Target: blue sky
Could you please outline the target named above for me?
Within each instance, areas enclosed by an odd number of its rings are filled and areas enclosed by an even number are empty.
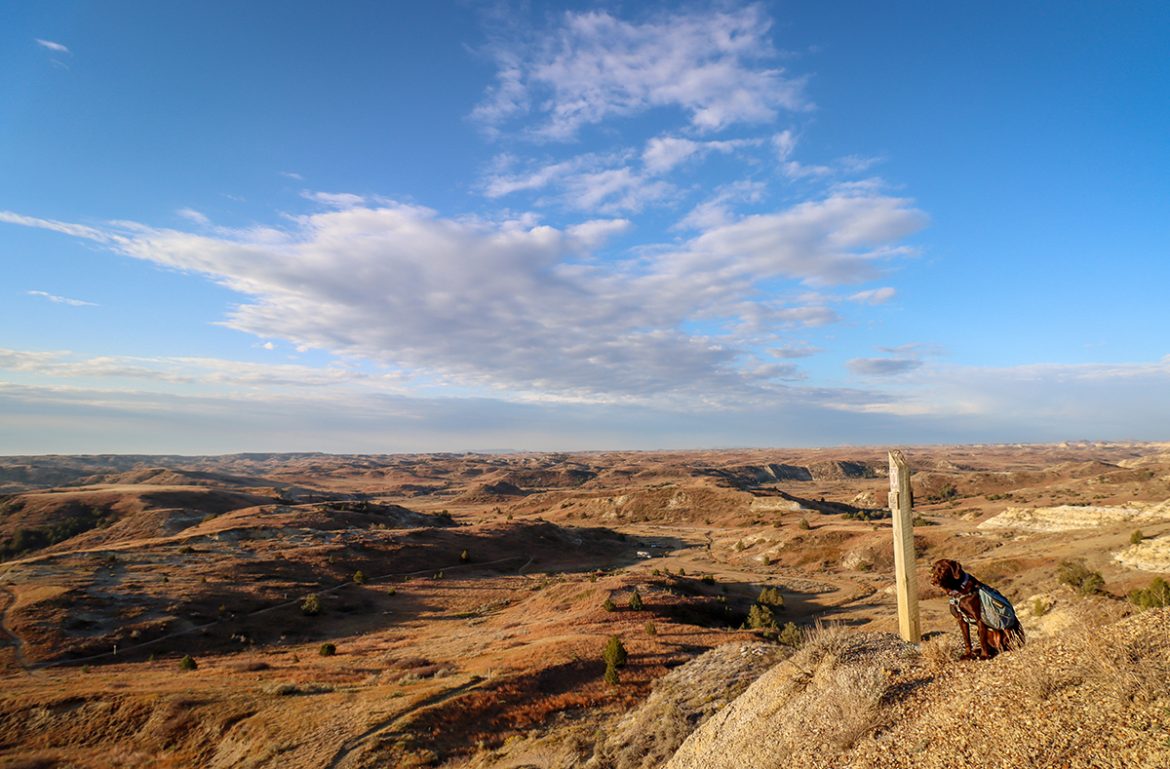
[[[0,286],[0,453],[88,452],[381,451],[632,448],[1139,439],[1168,439],[1170,354],[1165,296],[1170,238],[1170,8],[1161,3],[1096,4],[812,3],[95,3],[46,1],[0,8]]]

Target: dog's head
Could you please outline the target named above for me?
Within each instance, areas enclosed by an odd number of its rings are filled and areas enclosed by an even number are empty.
[[[932,566],[930,576],[930,583],[945,590],[956,590],[960,587],[964,573],[960,563],[954,560],[939,559]]]

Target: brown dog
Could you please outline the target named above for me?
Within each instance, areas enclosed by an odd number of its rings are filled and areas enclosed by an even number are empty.
[[[966,649],[962,659],[990,659],[1000,652],[1023,646],[1025,642],[1025,634],[1010,602],[1001,594],[964,571],[960,563],[954,560],[942,559],[933,564],[930,577],[931,583],[947,592],[950,598],[950,611],[960,624]],[[980,646],[980,652],[977,656],[973,651],[970,633],[971,626],[975,626]]]

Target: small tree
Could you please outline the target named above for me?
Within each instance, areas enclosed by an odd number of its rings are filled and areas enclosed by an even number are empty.
[[[778,624],[773,610],[769,606],[759,603],[755,603],[748,612],[746,623],[748,628],[753,629],[767,631],[774,633],[778,630]]]
[[[1134,590],[1129,593],[1129,600],[1136,605],[1144,609],[1170,606],[1170,584],[1160,577],[1155,577],[1147,588]]]
[[[364,584],[366,581],[366,577],[363,571],[359,570],[356,570],[353,575],[352,580],[355,584],[360,585]]]
[[[607,665],[604,676],[606,683],[613,686],[618,686],[620,679],[617,670],[612,666]]]
[[[652,621],[647,621],[645,624],[645,631],[647,635],[654,636],[658,635],[657,634],[656,624]]]
[[[1143,532],[1139,529],[1134,531],[1131,535],[1130,539],[1130,543],[1134,545],[1140,544],[1144,540],[1144,536]]]
[[[468,549],[463,549],[460,554],[459,559],[460,563],[467,563],[471,560],[470,555]]]
[[[782,644],[794,647],[798,647],[804,642],[803,634],[799,627],[792,622],[787,622],[778,634],[777,640]]]
[[[334,643],[326,642],[319,647],[319,656],[332,656],[336,654],[336,647]]]
[[[608,612],[612,612],[616,610],[616,606],[610,597],[607,597],[603,603],[602,606],[603,609]]]
[[[191,671],[196,670],[198,666],[196,660],[189,655],[185,655],[179,662],[178,666],[181,671]]]
[[[303,599],[300,606],[302,613],[306,616],[315,616],[319,614],[321,610],[320,598],[315,594],[310,594]]]
[[[765,587],[761,592],[757,600],[759,604],[775,608],[784,608],[784,600],[778,588],[774,587]]]
[[[629,600],[629,608],[634,611],[640,611],[644,608],[644,604],[639,592],[635,589]]]
[[[608,640],[603,652],[603,658],[607,665],[614,668],[619,668],[626,665],[628,654],[620,638],[616,635],[611,635]]]

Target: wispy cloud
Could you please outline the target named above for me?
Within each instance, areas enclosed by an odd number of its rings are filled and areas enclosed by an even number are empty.
[[[281,338],[301,346],[391,363],[463,386],[524,394],[604,400],[710,393],[753,393],[775,386],[751,350],[755,345],[775,346],[786,329],[834,322],[837,314],[821,301],[785,301],[773,292],[777,281],[816,286],[857,282],[881,275],[882,263],[899,255],[898,241],[923,226],[925,218],[906,198],[834,196],[717,225],[684,242],[645,247],[623,259],[582,260],[583,251],[629,226],[620,220],[585,222],[575,228],[559,229],[524,218],[502,221],[444,218],[432,210],[404,204],[358,205],[292,218],[286,228],[219,229],[205,235],[124,223],[100,229],[0,212],[0,219],[91,239],[118,253],[206,276],[252,299],[232,311],[225,323],[263,339]]]
[[[70,54],[71,52],[69,48],[63,44],[53,41],[39,38],[34,40],[38,45],[48,50],[58,53]]]
[[[99,306],[95,303],[78,299],[61,296],[38,290],[30,290],[25,293],[30,296],[43,298],[54,303],[77,307],[88,306]]]
[[[207,225],[211,222],[208,217],[200,211],[190,208],[181,208],[176,211],[177,215],[194,223],[200,225]]]
[[[771,20],[758,4],[739,9],[713,12],[677,12],[642,21],[625,21],[603,11],[569,12],[537,43],[499,42],[495,47],[497,82],[472,116],[495,130],[536,108],[538,124],[530,133],[535,136],[559,140],[571,139],[581,127],[616,116],[630,116],[655,108],[673,108],[685,111],[694,130],[716,131],[738,123],[761,123],[773,120],[781,110],[808,110],[803,78],[790,76],[775,64],[777,56],[770,39]]]
[[[318,367],[289,364],[263,364],[214,358],[183,356],[80,356],[67,351],[25,351],[0,348],[0,370],[62,379],[115,380],[138,380],[172,384],[218,386],[244,386],[264,389],[276,387],[300,389],[359,384],[377,384],[380,390],[392,386],[401,376],[392,372],[376,375],[338,366]]]
[[[861,358],[849,360],[846,365],[851,372],[864,376],[873,376],[880,377],[901,375],[919,368],[923,365],[922,361],[916,358],[894,358]]]
[[[304,177],[299,173],[291,171],[280,171],[280,175],[286,178],[291,179],[297,181],[303,181]]]
[[[878,305],[886,303],[896,295],[896,290],[892,287],[881,287],[881,288],[866,290],[854,293],[848,297],[850,301],[870,305]]]

